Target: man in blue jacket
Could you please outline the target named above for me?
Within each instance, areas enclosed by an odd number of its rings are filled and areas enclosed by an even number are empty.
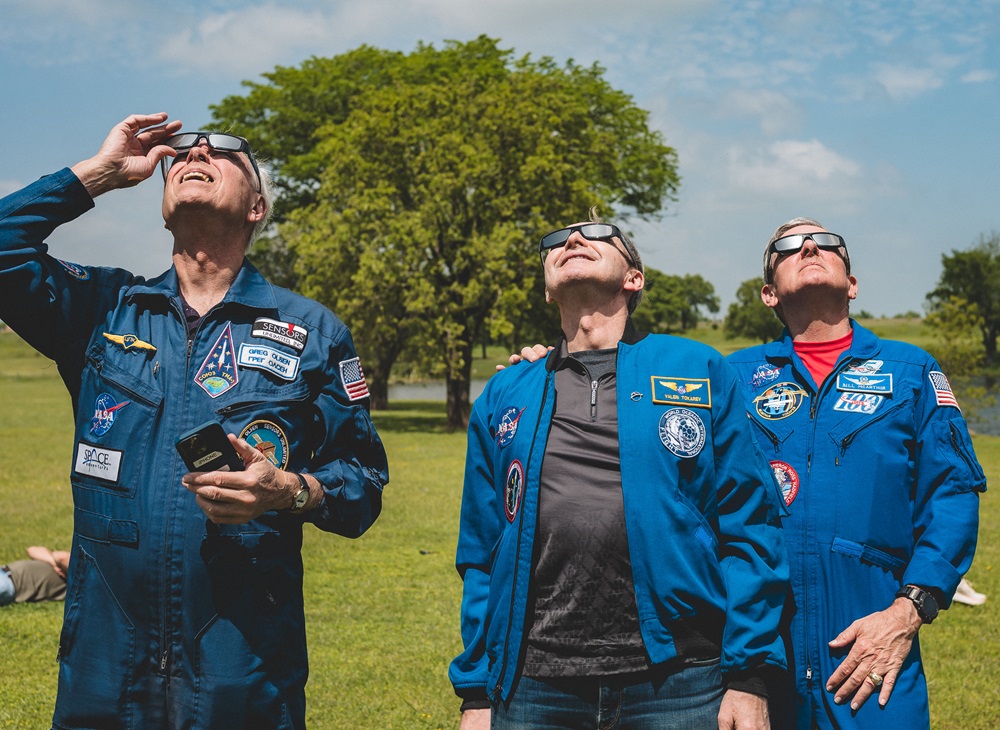
[[[41,353],[54,360],[72,397],[75,421],[71,476],[74,504],[74,533],[59,657],[59,684],[53,728],[304,728],[307,668],[300,552],[304,522],[350,537],[363,533],[377,517],[388,472],[383,448],[369,418],[363,373],[348,329],[332,313],[316,303],[269,284],[245,258],[246,249],[266,223],[272,199],[267,175],[241,137],[200,132],[178,134],[181,123],[156,115],[132,115],[113,129],[96,155],[0,200],[0,317]],[[163,218],[174,239],[171,269],[149,281],[121,269],[82,266],[52,258],[44,241],[56,227],[83,215],[101,193],[137,184],[152,175],[161,163],[164,178]],[[222,422],[245,470],[188,473],[174,446],[177,436],[213,419]]]
[[[916,634],[949,604],[961,577],[971,564],[977,536],[979,492],[985,490],[985,477],[975,455],[964,420],[948,380],[932,357],[918,347],[878,338],[849,318],[849,303],[858,293],[844,239],[809,219],[796,218],[778,228],[765,249],[762,299],[787,326],[779,341],[738,352],[727,358],[739,373],[752,423],[782,489],[789,514],[784,520],[794,597],[789,658],[792,699],[771,706],[787,708],[790,716],[775,725],[805,728],[928,728],[927,689]]]
[[[787,589],[787,565],[780,528],[780,497],[766,463],[752,437],[735,373],[713,349],[676,337],[637,334],[629,316],[641,297],[645,274],[637,251],[616,226],[597,222],[573,225],[546,235],[541,241],[547,298],[559,306],[564,337],[547,359],[503,371],[492,378],[471,414],[457,563],[465,587],[461,611],[464,651],[451,663],[450,678],[463,703],[462,728],[580,728],[617,727],[766,728],[768,676],[782,671],[786,662],[778,628]]]

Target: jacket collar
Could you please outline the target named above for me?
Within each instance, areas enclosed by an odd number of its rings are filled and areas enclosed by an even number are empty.
[[[245,257],[243,264],[234,281],[222,301],[222,305],[236,304],[256,309],[271,310],[277,309],[277,303],[271,286],[263,276]],[[171,266],[169,270],[154,279],[133,285],[126,291],[125,298],[148,296],[171,298],[179,295],[179,286],[175,267]]]
[[[562,333],[555,347],[549,354],[546,359],[546,370],[551,371],[555,371],[568,356],[565,333]],[[619,341],[620,344],[633,345],[647,336],[647,333],[641,333],[637,331],[630,315],[626,321],[623,333]]]

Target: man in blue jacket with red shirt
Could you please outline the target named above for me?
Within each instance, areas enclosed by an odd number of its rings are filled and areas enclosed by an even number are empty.
[[[559,305],[564,337],[546,359],[495,374],[475,404],[470,421],[457,565],[464,582],[462,633],[465,649],[451,664],[450,678],[463,703],[462,728],[621,728],[670,727],[759,729],[768,727],[767,694],[770,679],[786,667],[778,626],[787,591],[787,567],[780,527],[781,501],[766,461],[754,443],[736,374],[712,348],[680,338],[636,333],[629,318],[643,292],[644,272],[638,253],[617,226],[592,221],[559,229],[541,239],[547,298]]]
[[[75,420],[71,478],[74,503],[74,533],[59,657],[59,686],[53,722],[54,728],[304,728],[307,667],[300,547],[304,522],[352,538],[364,532],[378,516],[388,474],[384,450],[369,418],[363,375],[348,328],[323,306],[268,283],[244,256],[266,221],[272,201],[266,170],[259,168],[245,139],[207,132],[179,133],[181,124],[158,114],[134,115],[115,126],[96,155],[0,200],[0,317],[37,350],[55,361],[72,398]],[[81,266],[52,258],[45,241],[56,227],[86,213],[103,192],[138,184],[156,172],[159,163],[164,176],[163,218],[174,239],[171,269],[151,281],[117,268]],[[244,465],[244,470],[189,473],[174,447],[178,436],[208,421],[220,421]]]
[[[780,340],[738,352],[727,358],[739,374],[758,439],[782,488],[789,515],[783,519],[795,602],[791,618],[790,677],[796,686],[789,699],[771,704],[790,713],[775,724],[803,728],[913,728],[929,726],[927,691],[916,634],[949,603],[974,554],[978,525],[978,492],[985,490],[985,477],[973,450],[967,428],[946,376],[931,356],[913,345],[880,339],[849,318],[849,303],[858,293],[844,239],[810,219],[796,218],[778,228],[765,249],[762,299],[787,326]]]

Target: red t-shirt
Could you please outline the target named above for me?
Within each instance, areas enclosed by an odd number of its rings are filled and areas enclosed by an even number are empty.
[[[793,348],[808,369],[818,387],[821,386],[826,377],[831,373],[841,353],[849,348],[853,337],[853,331],[847,335],[834,340],[819,342],[793,342]]]

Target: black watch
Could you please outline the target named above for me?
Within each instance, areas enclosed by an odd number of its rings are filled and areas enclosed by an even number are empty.
[[[937,616],[939,612],[937,601],[931,593],[913,585],[907,585],[899,589],[895,594],[895,598],[904,597],[914,602],[918,615],[924,624],[930,624]]]

